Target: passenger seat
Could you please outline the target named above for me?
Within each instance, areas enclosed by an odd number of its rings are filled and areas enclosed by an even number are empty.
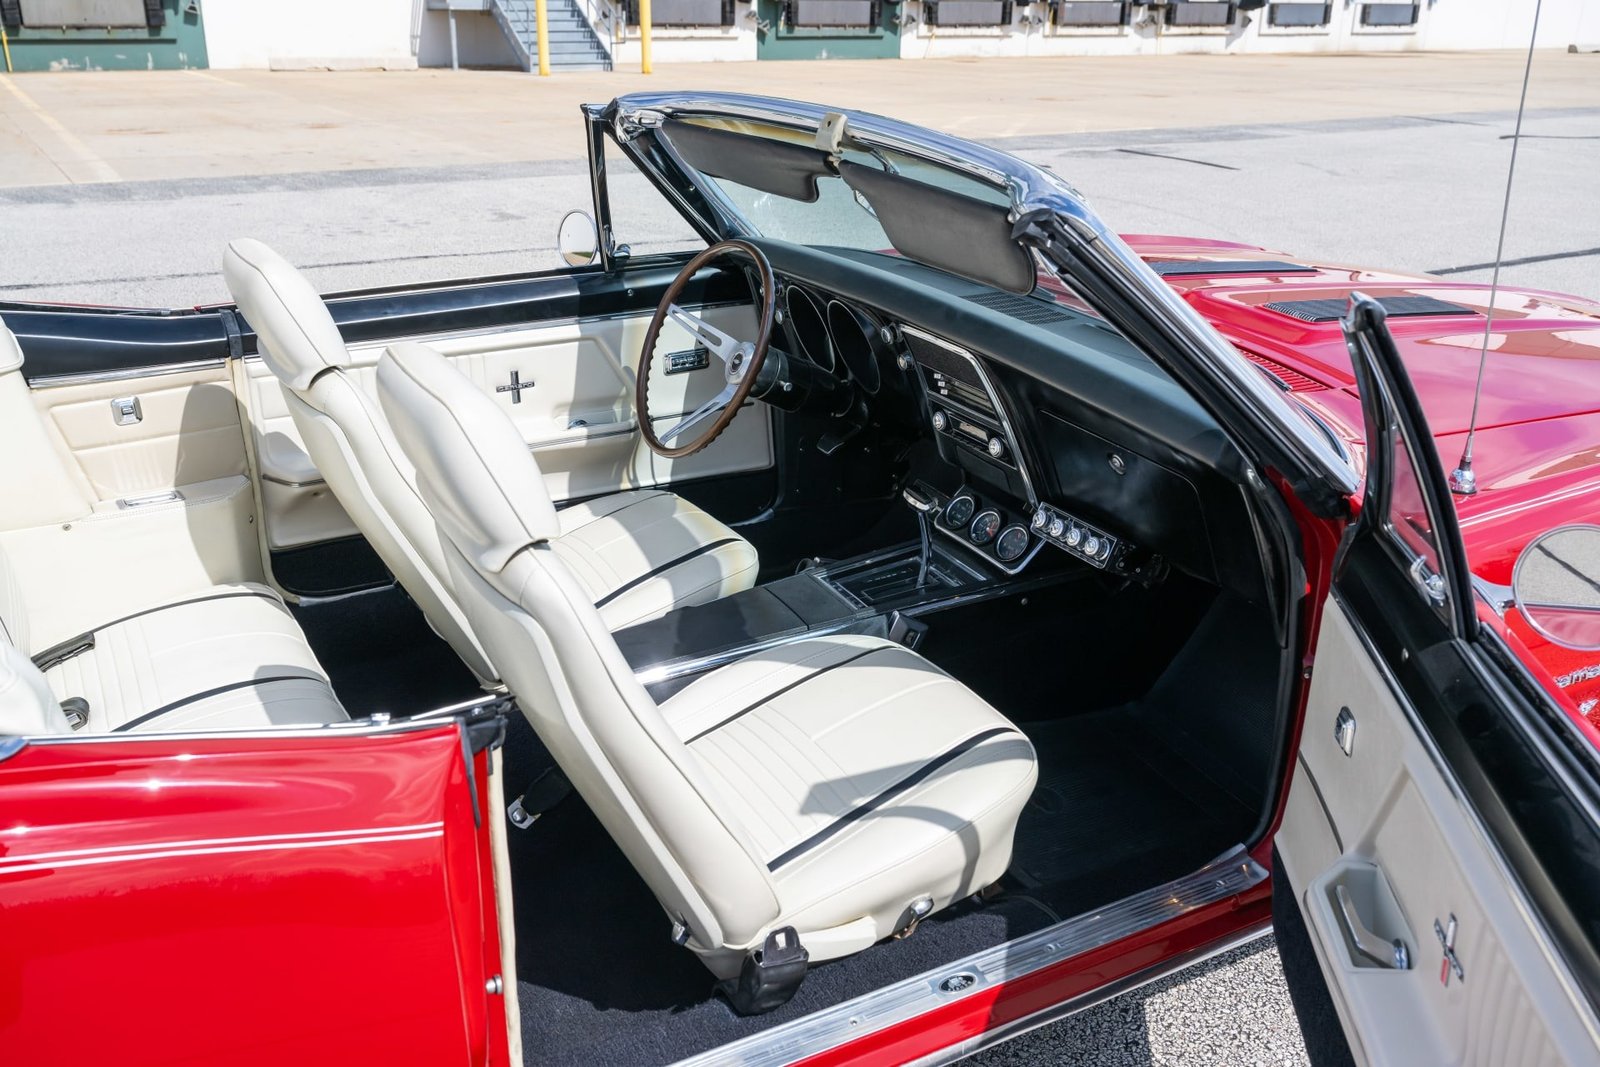
[[[330,723],[347,719],[326,674],[282,599],[268,587],[249,583],[215,587],[113,619],[99,620],[75,635],[43,648],[35,647],[21,589],[8,558],[0,551],[0,656],[0,733],[64,732],[85,733],[259,728]],[[57,706],[40,709],[40,678]]]

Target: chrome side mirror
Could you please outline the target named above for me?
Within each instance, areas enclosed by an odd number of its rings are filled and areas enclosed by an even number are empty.
[[[592,217],[582,210],[572,210],[562,217],[558,226],[557,243],[559,255],[567,265],[577,267],[592,264],[599,257],[599,236],[597,227]]]
[[[1553,528],[1525,546],[1515,565],[1512,586],[1517,608],[1533,629],[1556,644],[1579,650],[1600,650],[1600,526],[1576,524]]]

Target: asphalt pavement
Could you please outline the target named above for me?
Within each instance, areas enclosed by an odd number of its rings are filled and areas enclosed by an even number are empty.
[[[0,298],[177,307],[226,300],[219,267],[226,240],[246,235],[262,238],[306,269],[323,291],[553,268],[556,223],[566,210],[589,206],[575,102],[641,87],[637,75],[580,79],[542,90],[522,76],[225,76],[84,75],[0,78]],[[1437,273],[1448,278],[1487,279],[1495,253],[1521,70],[1517,56],[1183,57],[1140,61],[857,65],[839,87],[839,103],[906,114],[1054,167],[1121,232],[1183,234],[1241,241],[1331,262]],[[982,1067],[1030,1064],[1298,1064],[1306,1061],[1270,937],[979,1055]],[[1506,235],[1504,282],[1600,297],[1600,56],[1538,57]],[[616,177],[618,238],[640,249],[672,247],[685,237],[638,177]],[[723,68],[674,77],[810,98],[829,95],[810,69],[766,79]],[[542,107],[534,126],[520,108]]]

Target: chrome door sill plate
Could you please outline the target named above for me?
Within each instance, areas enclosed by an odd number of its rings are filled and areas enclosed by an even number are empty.
[[[1011,981],[1137,933],[1199,908],[1244,892],[1268,878],[1267,872],[1250,858],[1243,846],[1237,846],[1190,875],[1124,898],[1100,910],[1081,914],[1029,935],[977,953],[783,1025],[680,1061],[678,1067],[771,1067],[798,1061],[966,998],[999,983]]]

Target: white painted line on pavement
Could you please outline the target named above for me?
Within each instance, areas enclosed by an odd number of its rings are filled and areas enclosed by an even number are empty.
[[[99,157],[75,135],[51,115],[18,86],[11,76],[0,77],[0,84],[13,94],[24,107],[59,140],[75,163],[80,164],[89,176],[89,180],[99,182],[113,182],[121,180],[117,171]],[[81,179],[71,172],[46,148],[46,153],[74,184]]]

